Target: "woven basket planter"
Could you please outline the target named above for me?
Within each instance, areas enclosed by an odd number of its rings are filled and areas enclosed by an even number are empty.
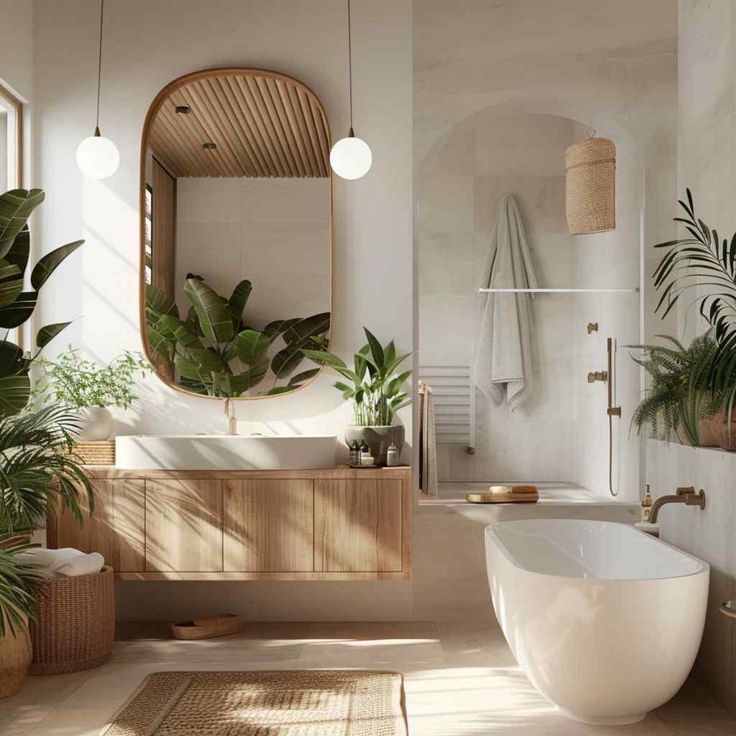
[[[113,570],[107,566],[99,573],[74,577],[64,577],[52,578],[43,582],[40,587],[37,616],[30,626],[33,656],[30,672],[36,675],[64,674],[92,668],[103,664],[110,655],[114,639],[115,627],[115,612]]]
[[[614,143],[607,139],[594,137],[575,144],[567,148],[565,156],[566,170],[566,212],[569,233],[573,235],[596,233],[615,229],[615,171],[616,149]]]
[[[72,453],[81,459],[84,465],[115,465],[115,441],[103,441],[79,441],[75,443]]]

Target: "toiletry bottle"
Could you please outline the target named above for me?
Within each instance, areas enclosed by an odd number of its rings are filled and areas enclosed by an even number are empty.
[[[360,448],[360,465],[373,465],[373,458],[371,454],[370,449],[368,445],[364,440]]]
[[[350,447],[349,452],[349,463],[351,466],[360,465],[360,448],[357,440],[354,440]]]
[[[399,451],[397,446],[392,442],[387,449],[387,458],[386,463],[388,467],[396,467],[399,463]]]
[[[650,485],[647,483],[645,495],[642,501],[641,508],[641,522],[648,522],[651,509],[653,502],[652,497],[650,491]]]

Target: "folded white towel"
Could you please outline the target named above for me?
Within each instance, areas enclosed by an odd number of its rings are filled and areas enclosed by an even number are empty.
[[[99,572],[104,564],[103,556],[95,552],[87,554],[73,548],[50,549],[44,548],[31,548],[19,554],[21,558],[37,567],[39,573],[47,577],[52,577],[57,575],[68,576],[79,576]]]

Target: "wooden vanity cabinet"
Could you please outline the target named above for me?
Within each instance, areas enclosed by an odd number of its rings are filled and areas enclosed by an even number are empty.
[[[104,467],[89,467],[97,499],[94,514],[85,512],[81,528],[67,511],[49,519],[48,540],[50,547],[74,547],[103,554],[120,580],[246,580],[250,579],[329,580],[408,579],[411,575],[410,548],[412,497],[410,468],[392,468],[357,470],[346,468],[305,471],[132,471]]]

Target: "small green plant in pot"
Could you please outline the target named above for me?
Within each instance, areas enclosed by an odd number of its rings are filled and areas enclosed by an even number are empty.
[[[717,444],[716,438],[712,435],[710,421],[721,405],[723,397],[712,391],[708,381],[708,373],[718,347],[710,330],[695,338],[687,348],[677,339],[664,335],[657,335],[667,344],[626,346],[642,351],[642,357],[633,359],[650,375],[650,384],[645,396],[634,412],[631,423],[640,431],[644,425],[651,427],[653,437],[669,440],[675,435],[683,445],[710,446]]]
[[[394,423],[398,411],[411,403],[411,398],[405,390],[405,383],[411,377],[412,370],[397,372],[399,368],[412,354],[398,355],[393,339],[384,346],[368,329],[364,328],[367,342],[354,356],[353,367],[349,368],[340,357],[327,351],[306,350],[302,352],[317,364],[331,368],[349,382],[338,381],[334,385],[346,400],[353,402],[354,424],[346,429],[346,441],[349,447],[355,442],[359,444],[365,440],[377,465],[385,465],[388,447],[393,444],[401,451],[405,436],[403,425]]]
[[[55,361],[40,361],[42,372],[34,390],[34,399],[37,404],[59,403],[77,410],[80,424],[79,439],[84,441],[107,440],[112,435],[113,421],[108,407],[114,406],[128,410],[135,399],[134,389],[136,375],[143,375],[150,370],[150,365],[137,354],[125,351],[104,366],[85,359],[75,349],[61,354]]]

